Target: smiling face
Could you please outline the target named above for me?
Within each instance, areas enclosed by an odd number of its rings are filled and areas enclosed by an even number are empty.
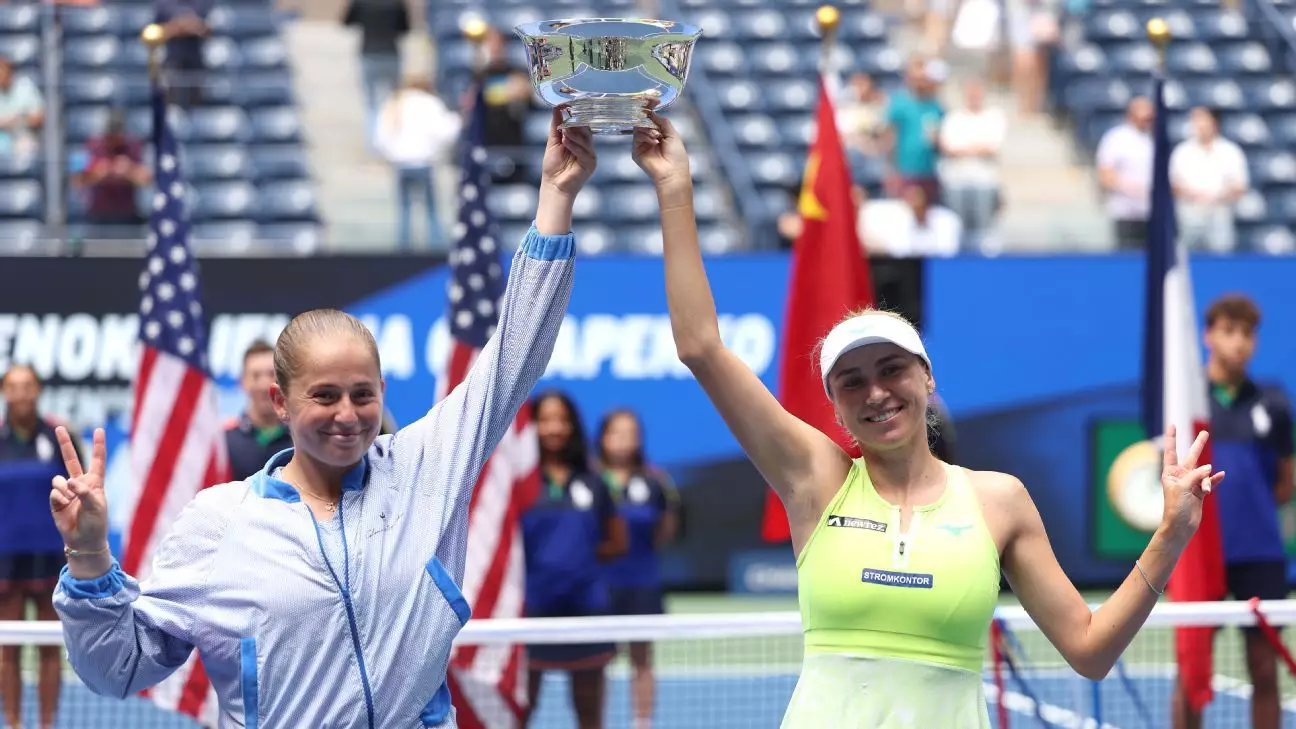
[[[898,449],[920,438],[925,447],[927,440],[927,404],[935,384],[924,362],[917,356],[894,344],[879,343],[861,346],[842,355],[829,372],[828,381],[831,399],[839,421],[866,452],[879,452]]]
[[[379,433],[382,424],[384,387],[378,363],[367,344],[354,336],[312,337],[303,348],[294,376],[282,387],[277,383],[272,386],[271,393],[277,415],[288,425],[296,450],[327,467],[346,469],[358,463]]]

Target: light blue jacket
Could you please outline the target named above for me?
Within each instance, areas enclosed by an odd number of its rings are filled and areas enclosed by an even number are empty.
[[[461,384],[419,420],[393,435],[380,436],[345,481],[341,504],[333,523],[318,525],[292,486],[272,476],[289,459],[291,450],[279,454],[254,478],[205,489],[187,505],[158,549],[152,573],[141,585],[114,562],[111,572],[94,580],[74,580],[65,569],[54,598],[72,667],[94,693],[124,698],[156,684],[180,667],[196,647],[220,702],[220,726],[265,729],[374,729],[457,726],[445,678],[452,642],[471,614],[460,591],[466,559],[469,502],[478,474],[547,367],[569,299],[573,277],[574,236],[541,236],[532,227],[515,256],[496,331]],[[332,527],[337,546],[326,549],[325,528]]]

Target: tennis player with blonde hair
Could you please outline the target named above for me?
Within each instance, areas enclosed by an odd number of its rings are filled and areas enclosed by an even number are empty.
[[[633,156],[655,185],[661,208],[668,304],[678,355],[702,386],[752,462],[786,505],[797,563],[805,652],[802,673],[781,725],[786,729],[851,726],[872,729],[988,729],[990,723],[981,678],[987,638],[1003,573],[1031,618],[1077,672],[1095,680],[1106,674],[1136,634],[1159,598],[1176,562],[1200,522],[1203,499],[1224,475],[1197,461],[1208,436],[1201,434],[1179,460],[1173,427],[1165,435],[1162,524],[1122,585],[1094,612],[1063,572],[1050,546],[1043,522],[1024,484],[1009,474],[966,470],[939,461],[929,449],[925,414],[936,385],[931,361],[915,328],[899,316],[875,310],[845,319],[826,335],[817,357],[825,395],[862,450],[862,457],[854,460],[828,437],[786,412],[749,367],[723,345],[697,239],[689,160],[683,144],[670,122],[654,114],[659,130],[636,130]]]
[[[68,562],[55,595],[71,665],[94,692],[124,698],[152,686],[180,667],[196,647],[218,696],[222,729],[456,727],[446,676],[452,642],[472,613],[459,588],[465,567],[470,497],[485,460],[501,440],[548,363],[571,295],[575,238],[570,232],[573,201],[596,167],[589,130],[560,130],[561,112],[553,112],[536,218],[514,256],[496,330],[459,386],[418,421],[381,437],[384,386],[375,338],[355,317],[335,310],[316,310],[294,317],[277,340],[272,399],[296,446],[272,457],[251,479],[207,488],[188,504],[158,548],[150,577],[141,584],[124,572],[108,552],[104,434],[96,430],[90,465],[84,470],[64,430],[57,433],[71,477],[55,479],[49,499],[54,519],[65,541]]]

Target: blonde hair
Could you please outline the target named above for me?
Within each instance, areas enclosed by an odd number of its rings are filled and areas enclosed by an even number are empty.
[[[917,330],[916,325],[903,315],[897,312],[869,306],[851,310],[834,324],[829,331],[857,317],[868,315],[882,315],[896,319]],[[932,406],[933,391],[928,393],[928,403],[925,415],[928,433],[929,447],[934,447],[941,420],[940,414],[936,408]],[[815,345],[812,355],[815,368],[819,368],[820,353],[827,338],[826,334]],[[930,376],[931,371],[926,361],[919,358],[920,363]],[[858,443],[848,429],[842,426],[842,428],[854,443]],[[818,373],[821,379],[824,373]]]
[[[352,315],[336,309],[317,309],[304,312],[294,317],[279,335],[274,350],[274,365],[276,380],[280,388],[287,392],[291,383],[300,373],[303,357],[310,344],[320,338],[335,338],[347,336],[357,339],[367,348],[375,363],[381,369],[379,354],[373,334],[361,321]]]
[[[884,315],[900,321],[917,331],[917,327],[906,317],[900,313],[870,306],[849,310],[848,313],[830,327],[829,332],[847,322],[858,317],[868,315]],[[820,354],[828,336],[826,332],[815,345],[811,353],[814,368],[819,369]],[[821,378],[827,373],[817,372],[817,376]],[[926,368],[926,362],[922,363]]]

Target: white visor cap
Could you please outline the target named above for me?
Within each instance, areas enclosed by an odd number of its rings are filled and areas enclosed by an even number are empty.
[[[838,360],[847,353],[862,346],[880,343],[891,343],[921,358],[930,370],[931,362],[917,331],[902,319],[884,313],[866,313],[851,318],[835,326],[824,340],[820,355],[821,375],[826,393],[829,389],[828,376]]]

